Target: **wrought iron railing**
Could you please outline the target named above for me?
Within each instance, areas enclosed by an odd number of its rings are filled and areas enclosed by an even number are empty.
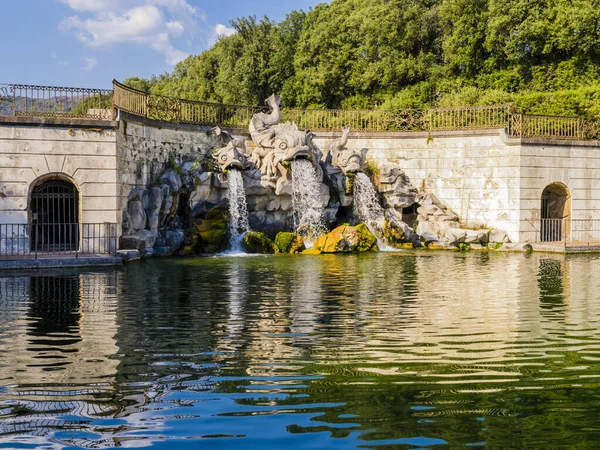
[[[282,120],[296,122],[300,128],[318,132],[338,131],[344,126],[349,126],[353,131],[374,132],[422,132],[489,129],[506,129],[509,136],[516,138],[533,138],[567,140],[600,140],[600,121],[588,120],[580,118],[521,114],[509,105],[484,106],[453,108],[390,110],[385,109],[361,110],[283,109]],[[22,85],[12,84],[0,85],[0,115],[113,119],[113,108],[142,117],[169,122],[210,126],[220,126],[237,129],[246,129],[253,115],[266,110],[263,106],[233,105],[196,101],[146,93],[113,81],[113,90]]]
[[[598,132],[589,127],[595,123],[576,117],[568,117],[537,115],[516,114],[512,114],[509,130],[511,136],[522,138],[545,138],[550,137],[554,139],[568,140],[598,139]]]
[[[0,85],[0,115],[37,117],[72,118],[82,118],[108,120],[113,119],[113,91],[109,89],[99,89],[43,86],[12,84]]]
[[[209,126],[219,126],[244,129],[248,127],[249,122],[255,113],[263,111],[264,107],[236,105],[228,105],[215,103],[195,101],[145,93],[131,88],[114,81],[114,106],[119,110],[139,116],[168,122]]]
[[[570,244],[571,243],[583,243],[600,245],[600,220],[594,219],[549,218],[539,220],[539,228],[536,228],[537,236],[537,242]]]
[[[367,110],[283,109],[282,120],[295,122],[300,128],[318,132],[338,131],[344,126],[349,126],[353,131],[372,132],[405,132],[418,131],[422,132],[489,129],[506,129],[510,137],[519,138],[570,139],[579,140],[600,140],[600,122],[570,117],[560,117],[520,114],[515,112],[515,108],[509,105],[483,106],[421,110],[414,109],[398,110],[379,109]],[[252,115],[266,108],[257,106],[229,105],[180,99],[141,92],[114,81],[114,108],[139,116],[171,122],[246,129],[251,119]]]
[[[41,224],[0,224],[0,258],[27,256],[32,257],[62,255],[77,257],[83,255],[115,254],[118,248],[118,229],[115,223],[45,223]]]

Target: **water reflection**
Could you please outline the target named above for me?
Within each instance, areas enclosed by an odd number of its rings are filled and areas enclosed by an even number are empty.
[[[558,310],[564,308],[565,297],[564,294],[565,288],[564,284],[568,283],[568,277],[567,273],[568,263],[562,261],[550,259],[540,259],[538,281],[540,293],[540,302],[543,310]]]
[[[599,258],[589,256],[567,257],[490,254],[387,254],[304,257],[190,259],[141,262],[119,270],[50,274],[0,278],[0,445],[107,448],[120,446],[195,447],[318,447],[471,445],[528,448],[575,440],[585,447],[597,441],[599,361],[600,281],[593,275]]]

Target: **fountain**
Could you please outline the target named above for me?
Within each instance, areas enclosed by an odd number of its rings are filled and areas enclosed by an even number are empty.
[[[245,189],[244,188],[242,174],[240,170],[236,169],[232,169],[227,172],[229,189],[228,188],[229,223],[229,229],[231,249],[234,253],[242,251],[241,245],[244,234],[250,230],[248,219],[248,214]]]
[[[212,130],[213,134],[218,138],[218,142],[223,146],[211,155],[222,172],[227,174],[228,186],[227,194],[229,215],[229,224],[228,228],[230,240],[231,252],[242,252],[242,241],[244,234],[250,231],[247,202],[242,172],[248,165],[248,161],[244,154],[245,141],[234,139],[232,135],[217,127]]]
[[[324,220],[324,211],[322,203],[320,188],[322,183],[318,180],[316,171],[313,164],[309,161],[304,159],[299,159],[292,162],[292,180],[293,192],[292,196],[294,227],[297,233],[310,240],[326,232],[326,228]]]
[[[366,174],[362,172],[358,172],[355,176],[353,192],[354,196],[353,207],[353,213],[356,218],[366,225],[369,229],[378,239],[378,241],[382,241],[385,221],[385,212],[380,203],[380,200],[374,186]]]
[[[123,221],[128,248],[137,249],[144,256],[155,253],[159,255],[203,253],[221,253],[229,247],[234,252],[271,253],[303,250],[306,242],[313,252],[366,251],[376,247],[399,246],[407,242],[419,246],[421,238],[403,219],[404,208],[414,206],[415,219],[425,242],[436,242],[455,228],[456,217],[432,200],[420,195],[399,167],[382,168],[378,177],[378,186],[386,207],[381,206],[378,192],[363,170],[367,148],[347,148],[351,128],[343,126],[341,137],[326,142],[323,153],[313,141],[314,135],[291,122],[281,123],[280,96],[273,95],[266,100],[270,111],[254,114],[249,124],[251,140],[246,141],[218,127],[208,131],[205,141],[208,151],[198,153],[193,160],[174,161],[181,167],[169,167],[159,178],[160,186],[135,188],[129,195]],[[352,221],[356,226],[345,223],[328,232],[328,224]]]

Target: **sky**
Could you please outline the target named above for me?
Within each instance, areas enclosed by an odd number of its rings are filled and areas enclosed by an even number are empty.
[[[0,83],[6,83],[99,88],[110,88],[113,77],[119,81],[132,76],[146,77],[172,71],[175,64],[191,54],[197,54],[210,47],[220,35],[233,33],[229,20],[252,15],[265,16],[277,21],[284,19],[286,14],[295,9],[307,10],[326,0],[0,0]]]

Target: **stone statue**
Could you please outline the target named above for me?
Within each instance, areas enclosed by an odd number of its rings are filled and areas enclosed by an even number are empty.
[[[281,97],[274,94],[264,101],[265,103],[271,107],[272,111],[270,114],[262,113],[255,114],[252,118],[249,127],[250,133],[254,142],[258,145],[265,148],[270,148],[270,145],[275,134],[271,127],[280,123],[281,117],[280,107]]]
[[[327,146],[327,150],[321,159],[326,163],[328,163],[342,170],[346,174],[355,173],[361,171],[364,163],[362,152],[356,150],[352,150],[345,148],[348,141],[348,136],[350,131],[350,127],[343,127],[341,138],[334,140]]]
[[[218,165],[219,168],[223,173],[230,169],[236,169],[242,171],[248,167],[249,163],[244,153],[245,145],[245,141],[234,139],[228,143],[225,147],[221,148],[214,152],[211,155]]]
[[[213,138],[213,142],[214,149],[211,155],[216,162],[221,173],[231,169],[243,170],[249,167],[249,162],[245,154],[245,140],[241,139],[235,139],[231,134],[217,126],[210,131]]]
[[[287,170],[282,164],[300,158],[311,159],[320,172],[318,165],[315,161],[315,150],[312,140],[312,133],[299,130],[296,124],[290,123],[280,124],[281,116],[280,105],[281,97],[273,95],[264,101],[272,108],[271,114],[260,113],[254,115],[250,123],[249,128],[252,139],[256,146],[249,159],[261,172],[263,179],[273,181],[287,174]]]

